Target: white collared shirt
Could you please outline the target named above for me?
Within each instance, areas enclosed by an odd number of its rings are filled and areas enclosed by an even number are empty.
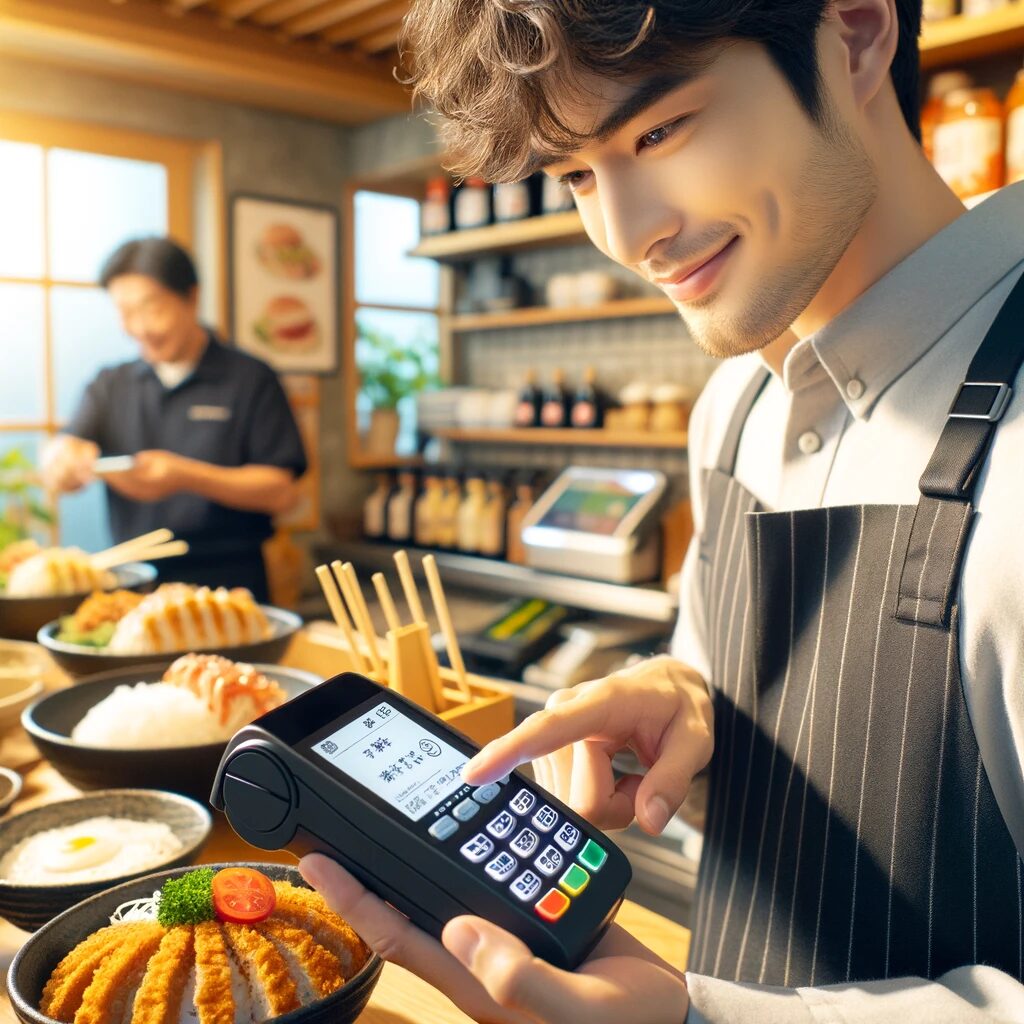
[[[736,479],[771,510],[869,504],[917,504],[919,483],[972,357],[1024,267],[1024,183],[1001,191],[945,228],[897,266],[819,332],[797,343],[786,356],[781,376],[773,373],[750,413],[738,450]],[[959,592],[961,673],[969,712],[992,789],[1019,850],[1024,851],[1024,375],[1022,371],[975,491],[976,518],[967,548]],[[716,370],[693,410],[690,427],[690,484],[696,536],[688,551],[681,578],[680,615],[673,641],[673,654],[710,677],[706,630],[697,564],[697,546],[704,515],[703,471],[714,466],[736,402],[750,379],[764,364],[758,352],[727,361]],[[779,1021],[817,1020],[807,999],[800,999],[798,1016],[779,1015]],[[1002,1015],[999,1020],[1024,1020],[1024,988],[1002,975],[1013,986],[1021,1017]],[[879,1006],[882,1016],[867,1016],[862,1008],[850,1020],[890,1020],[895,1006]],[[729,1004],[722,983],[701,980],[715,990]],[[700,1016],[696,1008],[691,1021],[726,1019]]]

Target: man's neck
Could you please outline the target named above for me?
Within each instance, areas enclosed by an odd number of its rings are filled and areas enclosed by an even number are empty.
[[[820,330],[903,260],[964,213],[964,207],[928,162],[920,148],[904,130],[893,131],[880,148],[885,155],[879,162],[879,193],[862,226],[817,295],[784,335],[761,350],[762,359],[777,376],[781,376],[786,356],[796,343]]]

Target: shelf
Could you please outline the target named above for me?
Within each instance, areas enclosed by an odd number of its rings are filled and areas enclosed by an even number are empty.
[[[526,327],[562,323],[676,314],[676,308],[668,299],[658,296],[615,300],[596,305],[564,308],[539,307],[516,309],[505,312],[461,315],[455,316],[450,321],[451,329],[457,333],[492,330],[513,327]]]
[[[542,571],[501,561],[445,552],[433,552],[447,586],[463,586],[511,596],[534,597],[589,611],[666,624],[674,623],[677,612],[677,600],[656,585],[619,585]],[[356,567],[376,571],[393,570],[393,556],[399,547],[389,544],[352,541],[334,543],[316,547],[316,558],[321,562],[337,559],[352,562]],[[409,548],[408,553],[415,564],[426,551]]]
[[[535,445],[559,445],[601,448],[639,448],[684,450],[688,442],[688,433],[684,431],[668,433],[569,429],[547,429],[437,428],[428,432],[433,436],[445,440],[462,443],[481,443]]]
[[[575,210],[566,212],[536,217],[523,220],[425,237],[408,255],[450,261],[457,261],[484,253],[509,251],[522,248],[569,243],[585,238],[585,234],[579,214]]]
[[[922,68],[928,69],[996,55],[1024,46],[1024,5],[1016,4],[984,14],[969,16],[962,15],[937,22],[925,22],[920,42]]]

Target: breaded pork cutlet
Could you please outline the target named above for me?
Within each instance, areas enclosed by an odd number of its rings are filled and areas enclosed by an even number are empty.
[[[325,905],[322,897],[312,891],[284,882],[277,881],[273,883],[277,898],[274,916],[285,922],[306,929],[319,944],[326,947],[338,956],[344,978],[349,978],[359,970],[369,957],[369,949],[347,923]]]
[[[127,1011],[129,998],[134,996],[136,988],[142,977],[148,962],[158,948],[165,933],[164,927],[155,922],[132,925],[133,935],[127,936],[112,949],[99,966],[83,995],[81,1004],[74,1015],[74,1024],[120,1024]]]
[[[320,944],[306,930],[276,919],[272,918],[259,924],[260,930],[273,941],[292,968],[293,976],[297,977],[300,998],[304,1004],[326,996],[338,989],[345,981],[338,956]]]
[[[238,965],[248,980],[254,1003],[254,1016],[258,1019],[267,1019],[290,1012],[300,1006],[296,982],[291,975],[290,967],[273,942],[253,928],[238,924],[226,923],[223,928]]]
[[[233,971],[227,945],[219,924],[214,921],[206,921],[195,925],[194,932],[196,963],[196,976],[195,1005],[198,1015],[199,1024],[233,1024],[235,1017],[235,1005],[233,989]]]
[[[131,1024],[176,1024],[183,995],[194,961],[194,942],[192,926],[176,926],[169,929],[163,937],[157,950],[150,960],[134,1001]]]

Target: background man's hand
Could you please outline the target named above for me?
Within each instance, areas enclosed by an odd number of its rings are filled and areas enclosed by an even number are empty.
[[[601,829],[622,829],[635,819],[649,834],[660,834],[686,796],[694,775],[710,761],[713,745],[712,707],[704,680],[694,669],[670,657],[658,657],[594,682],[553,693],[545,710],[534,714],[509,733],[485,746],[467,765],[462,777],[473,786],[496,780],[527,760],[533,760],[537,782]],[[648,770],[645,775],[629,775],[616,780],[611,767],[614,754],[628,747]]]
[[[592,1024],[681,1024],[688,1012],[686,977],[614,923],[589,958],[574,972],[561,971],[534,956],[519,939],[488,922],[474,917],[458,917],[446,924],[441,943],[412,925],[403,915],[371,893],[331,859],[315,853],[299,862],[304,879],[320,891],[332,909],[348,921],[370,947],[385,959],[401,965],[440,990],[473,1019],[488,1024],[563,1024],[574,1019]]]
[[[100,453],[99,447],[93,442],[69,435],[63,434],[56,437],[44,447],[41,460],[41,468],[44,484],[48,490],[58,493],[68,493],[76,491],[87,485],[94,479],[92,467]]]
[[[110,487],[129,499],[142,502],[157,501],[177,493],[186,488],[188,464],[191,460],[171,452],[160,450],[145,450],[134,454],[134,467],[123,472],[110,474],[105,478]]]

